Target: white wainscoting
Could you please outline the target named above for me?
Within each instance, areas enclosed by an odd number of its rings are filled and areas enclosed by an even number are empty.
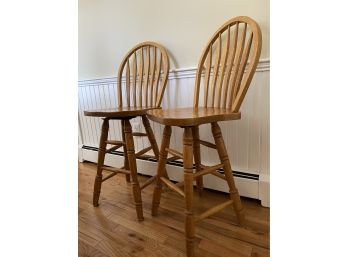
[[[241,195],[261,200],[263,206],[269,206],[269,78],[270,64],[269,60],[261,60],[259,64],[248,92],[241,108],[242,120],[220,122],[221,127],[233,170],[239,172],[250,174],[249,179],[242,176],[236,176],[236,183]],[[78,81],[79,109],[79,157],[80,161],[86,160],[96,162],[97,152],[81,146],[98,147],[101,123],[101,119],[83,116],[83,111],[88,109],[109,108],[117,106],[116,87],[116,77]],[[163,100],[162,108],[175,107],[187,107],[192,106],[196,68],[176,69],[170,72],[168,83]],[[205,187],[227,192],[226,182],[210,175],[204,177]],[[219,163],[218,156],[215,150],[201,146],[203,164],[210,165]],[[170,147],[182,151],[182,129],[174,126]],[[138,160],[138,171],[143,174],[154,175],[156,168],[156,163]],[[112,120],[110,126],[109,139],[121,139],[121,126],[119,121]],[[179,172],[179,167],[168,165],[168,172],[171,179],[182,181],[182,172]],[[201,125],[200,130],[200,135],[203,140],[213,142],[209,125]],[[113,166],[121,166],[122,158],[116,155],[107,155],[106,164]],[[160,146],[163,126],[150,121],[158,143]],[[139,150],[149,145],[146,138],[135,138],[135,147]],[[133,130],[144,131],[140,118],[134,118],[132,122]]]

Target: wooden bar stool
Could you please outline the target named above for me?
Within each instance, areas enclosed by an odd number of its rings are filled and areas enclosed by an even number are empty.
[[[157,43],[153,42],[144,42],[137,45],[128,52],[122,61],[118,71],[118,107],[114,109],[88,110],[83,113],[87,116],[103,117],[98,155],[97,172],[94,185],[93,204],[95,207],[99,205],[99,199],[102,181],[103,182],[117,174],[121,173],[126,175],[127,182],[131,182],[138,220],[144,220],[143,216],[141,190],[153,182],[155,177],[150,178],[140,187],[137,177],[136,157],[140,157],[152,149],[157,159],[159,155],[159,150],[152,130],[146,115],[146,111],[153,109],[160,108],[165,88],[168,80],[169,64],[168,55],[166,49]],[[118,149],[121,147],[124,149],[124,166],[120,168],[108,167],[104,165],[105,154]],[[122,125],[122,141],[108,140],[109,120],[120,120]],[[133,136],[142,137],[147,136],[151,146],[139,151],[135,154]],[[141,116],[146,133],[132,132],[130,120],[138,116]],[[112,173],[105,177],[101,174],[104,169]],[[122,77],[125,77],[125,93],[122,87]],[[107,145],[113,146],[106,150]],[[126,98],[123,102],[123,92]]]
[[[162,110],[151,110],[147,112],[149,119],[165,125],[159,157],[156,184],[154,191],[152,206],[152,215],[157,215],[163,184],[174,190],[185,198],[186,208],[185,213],[186,217],[185,226],[187,256],[194,256],[195,223],[221,210],[232,204],[240,225],[245,226],[245,220],[238,190],[236,189],[230,162],[219,125],[217,121],[236,120],[242,118],[239,110],[255,71],[260,55],[262,42],[260,29],[257,23],[249,17],[242,16],[231,19],[221,26],[208,43],[200,59],[195,81],[194,107]],[[203,188],[203,181],[202,177],[208,173],[227,181],[230,194],[229,200],[210,209],[200,214],[195,215],[193,211],[193,181],[195,180],[199,193]],[[184,179],[183,183],[174,184],[164,176],[166,161],[168,153],[183,159],[184,173]],[[208,167],[201,164],[200,145],[212,148],[217,150],[221,163]],[[172,126],[184,127],[183,140],[183,154],[169,148]],[[200,140],[199,133],[199,125],[210,123],[215,144]],[[204,87],[203,99],[200,99],[200,93],[201,83]],[[219,167],[224,169],[224,175],[218,172]],[[195,162],[195,173],[193,167],[193,157]],[[184,184],[184,191],[179,187]],[[200,103],[204,107],[199,107]]]

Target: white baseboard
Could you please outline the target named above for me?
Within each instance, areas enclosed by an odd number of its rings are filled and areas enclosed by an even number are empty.
[[[235,182],[239,192],[241,196],[257,199],[263,200],[263,206],[267,206],[267,201],[269,202],[269,193],[268,196],[268,201],[266,194],[260,194],[260,181],[255,179],[251,179],[238,177],[235,176]],[[209,174],[204,177],[204,187],[215,190],[224,192],[228,192],[228,186],[226,181],[220,179]],[[153,162],[144,160],[137,159],[137,167],[138,173],[152,176],[156,174],[157,162]],[[170,179],[176,181],[183,181],[183,172],[181,167],[176,166],[167,164],[166,168]],[[111,154],[107,154],[105,158],[105,165],[114,167],[118,167],[123,166],[123,157],[118,155]],[[86,149],[81,149],[81,153],[83,157],[83,160],[94,162],[97,163],[97,151]],[[266,185],[263,181],[263,186],[262,190],[267,192]]]
[[[84,161],[82,147],[84,145],[80,144],[82,145],[78,145],[78,158],[79,162],[83,162]]]
[[[260,174],[259,179],[259,198],[261,201],[261,205],[265,207],[270,207],[270,178],[269,174]]]

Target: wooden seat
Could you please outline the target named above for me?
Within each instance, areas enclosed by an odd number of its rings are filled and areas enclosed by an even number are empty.
[[[165,88],[168,80],[169,66],[169,61],[167,52],[164,47],[157,43],[153,42],[143,42],[132,48],[126,55],[122,61],[118,71],[117,86],[118,90],[118,107],[113,109],[87,110],[83,113],[87,116],[99,117],[103,118],[98,155],[97,168],[97,172],[94,185],[93,202],[93,206],[98,206],[102,182],[107,180],[119,173],[126,175],[127,182],[131,181],[133,194],[138,220],[144,220],[143,215],[141,194],[141,190],[153,182],[155,177],[151,178],[140,186],[137,177],[136,157],[140,157],[152,149],[157,159],[159,156],[159,150],[152,130],[146,115],[146,111],[153,109],[160,108]],[[124,166],[119,168],[108,167],[104,165],[105,154],[117,149],[123,146],[124,154]],[[108,140],[109,120],[121,120],[122,130],[122,141],[112,140]],[[135,154],[133,136],[147,136],[151,146],[139,151]],[[141,115],[141,117],[146,133],[132,132],[131,119]],[[106,176],[102,174],[104,169],[112,173]],[[107,149],[107,145],[111,145],[111,147]]]
[[[84,111],[85,116],[104,117],[112,118],[114,119],[128,117],[133,117],[145,115],[147,110],[156,109],[156,107],[129,107],[125,106],[127,107],[121,107],[104,109],[100,109]]]
[[[157,172],[156,186],[154,190],[152,206],[152,215],[157,215],[163,184],[185,198],[185,216],[186,252],[189,257],[194,256],[195,224],[201,220],[210,216],[228,206],[232,205],[236,213],[239,224],[245,227],[245,219],[238,191],[235,186],[231,165],[222,136],[221,130],[217,122],[219,121],[240,119],[241,115],[239,110],[255,71],[260,55],[262,42],[260,29],[257,23],[249,17],[242,16],[231,19],[221,26],[211,38],[201,56],[197,70],[195,81],[195,88],[192,108],[179,108],[163,110],[151,110],[147,112],[149,119],[165,125],[159,157],[159,162]],[[193,212],[193,181],[195,180],[200,196],[203,190],[203,175],[211,174],[227,182],[230,194],[228,200],[198,215]],[[182,157],[184,169],[184,181],[174,184],[164,176],[168,153],[172,154],[177,159]],[[208,167],[201,164],[200,145],[212,148],[217,150],[221,163]],[[183,140],[183,153],[169,148],[172,126],[184,127]],[[214,143],[200,140],[199,133],[199,125],[210,122]],[[224,175],[217,171],[220,167],[224,169]],[[202,87],[203,93],[200,100],[200,92]],[[179,187],[184,184],[184,191]],[[193,158],[195,163],[195,169],[193,169]]]
[[[233,120],[242,118],[240,112],[233,112],[229,109],[222,108],[208,107],[191,107],[187,108],[168,109],[164,110],[160,109],[155,110],[151,110],[147,112],[148,116],[151,120],[155,121],[164,125],[173,126],[196,126],[202,124],[220,121]]]

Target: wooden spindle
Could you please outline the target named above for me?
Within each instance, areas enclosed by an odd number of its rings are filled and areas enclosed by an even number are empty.
[[[157,97],[156,103],[156,107],[160,107],[163,97],[165,88],[168,81],[169,62],[169,59],[167,54],[165,53],[167,52],[161,52],[161,59],[163,59],[163,61],[161,61],[161,71],[163,71],[163,77],[161,80],[161,85],[158,96]],[[161,74],[158,75],[161,76]]]
[[[155,105],[154,100],[154,83],[155,79],[156,65],[156,50],[154,46],[153,49],[153,53],[152,58],[151,69],[150,74],[151,72],[150,81],[151,79],[150,88],[150,97],[149,104],[151,107]]]
[[[222,107],[226,109],[227,97],[229,94],[229,87],[230,83],[229,83],[231,75],[233,65],[236,51],[237,47],[238,37],[238,33],[239,23],[237,22],[233,37],[234,41],[233,42],[233,47],[230,55],[228,59],[228,66],[226,72],[226,76],[224,77],[223,88],[224,88],[223,99]]]
[[[158,65],[156,71],[155,88],[155,96],[154,98],[155,100],[154,104],[157,108],[158,94],[159,80],[161,73],[162,57],[162,53],[160,51],[160,56]]]
[[[212,46],[210,46],[209,51],[207,58],[207,63],[205,68],[204,83],[204,107],[207,107],[208,105],[208,98],[209,88],[210,74],[212,58]],[[198,95],[194,96],[197,98],[199,97],[199,93],[196,94]]]
[[[228,108],[231,109],[232,107],[233,102],[236,95],[236,88],[237,74],[239,70],[241,58],[245,43],[245,39],[247,30],[247,25],[248,24],[244,23],[244,28],[240,45],[239,46],[237,54],[235,66],[233,70],[231,88],[231,94],[229,103]]]
[[[136,89],[137,75],[137,62],[136,53],[134,53],[133,68],[133,106],[135,107],[137,106],[136,95],[137,87]]]
[[[249,87],[254,74],[256,70],[257,64],[258,63],[261,51],[262,43],[262,39],[261,32],[259,26],[256,26],[257,33],[255,35],[253,32],[253,51],[252,55],[250,59],[251,60],[249,64],[247,65],[249,66],[247,71],[245,75],[244,74],[245,78],[241,83],[239,91],[233,104],[231,110],[234,112],[238,112],[241,105]]]
[[[145,100],[145,106],[148,107],[148,90],[150,67],[150,48],[148,45],[146,48],[145,69],[145,76],[144,81],[145,79],[145,96],[144,94]]]
[[[142,107],[143,105],[142,101],[143,91],[143,76],[144,60],[144,56],[143,51],[144,47],[141,47],[140,56],[141,56],[140,61],[139,78],[139,106]]]
[[[218,44],[217,54],[216,57],[214,65],[213,77],[212,80],[210,95],[210,106],[213,107],[214,107],[215,91],[215,90],[217,79],[219,75],[220,64],[221,54],[221,33],[219,33]]]
[[[248,42],[244,51],[243,54],[239,71],[238,72],[235,86],[236,90],[235,88],[236,95],[238,94],[240,87],[241,82],[245,71],[246,66],[249,56],[251,48],[253,36],[252,32],[251,35],[249,37]],[[236,96],[234,98],[234,100],[236,100]]]
[[[130,68],[129,59],[127,60],[126,69],[126,88],[127,102],[127,106],[130,107]]]
[[[230,44],[230,26],[228,26],[227,30],[227,34],[226,45],[224,49],[223,54],[221,61],[222,61],[221,64],[222,65],[220,75],[217,84],[217,92],[215,104],[216,107],[220,107],[221,100],[222,84],[224,76],[226,76],[225,71],[227,61],[228,57],[229,50]]]

